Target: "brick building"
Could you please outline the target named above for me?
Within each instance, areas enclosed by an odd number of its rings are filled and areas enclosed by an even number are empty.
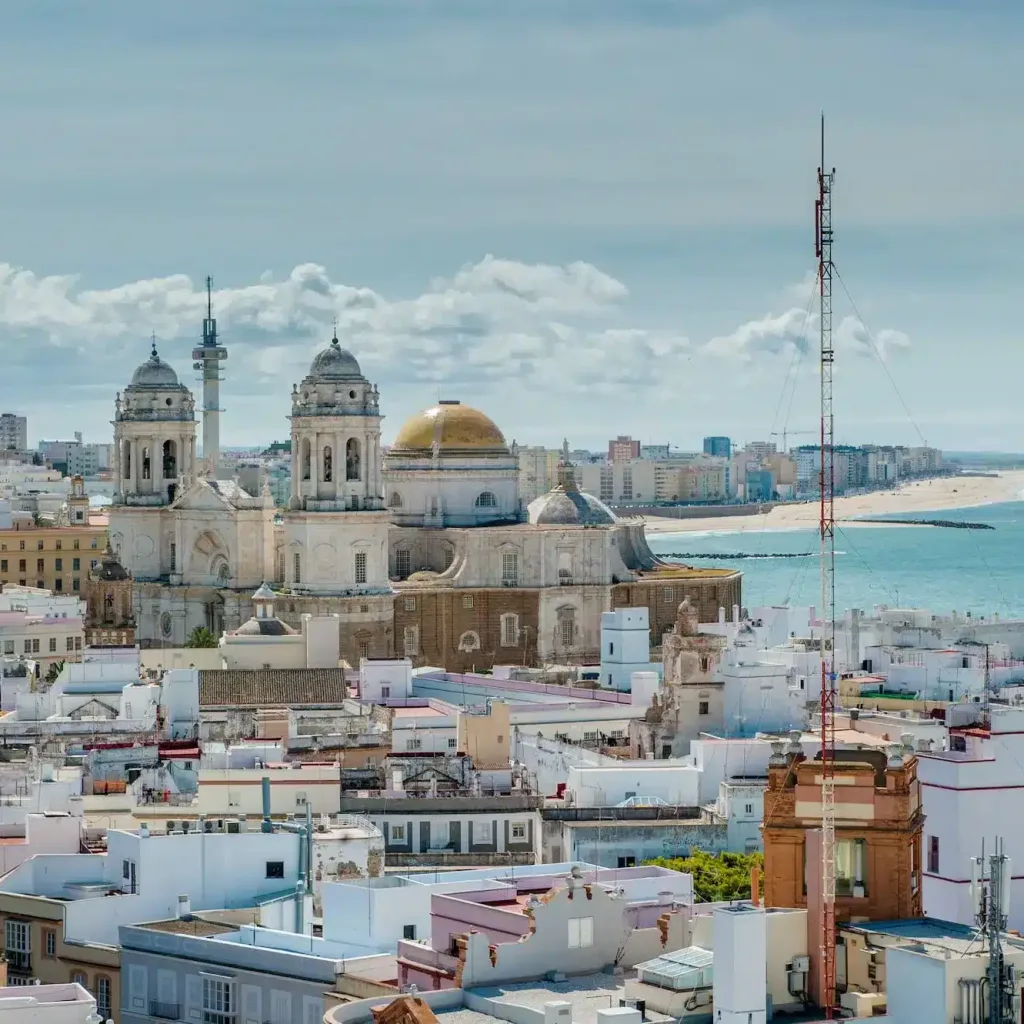
[[[902,748],[893,747],[888,755],[879,749],[837,750],[835,797],[836,819],[836,922],[856,919],[872,921],[913,918],[922,915],[921,879],[922,875],[921,849],[923,821],[916,758],[904,755]],[[808,907],[808,889],[813,893],[820,875],[820,760],[805,760],[803,755],[778,751],[769,763],[767,789],[764,802],[765,904],[770,907]]]

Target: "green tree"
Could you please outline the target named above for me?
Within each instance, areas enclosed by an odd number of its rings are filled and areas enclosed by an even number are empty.
[[[191,648],[214,648],[218,646],[218,640],[209,630],[204,627],[196,627],[191,632],[185,646]]]
[[[52,663],[48,669],[45,677],[45,681],[50,684],[55,683],[65,664],[64,660],[59,660],[58,662]]]
[[[750,875],[752,867],[756,864],[760,873],[760,895],[763,894],[763,855],[757,852],[749,854],[731,853],[727,852],[716,855],[703,851],[695,851],[687,858],[658,858],[647,863],[693,875],[694,891],[698,901],[713,902],[751,899]]]

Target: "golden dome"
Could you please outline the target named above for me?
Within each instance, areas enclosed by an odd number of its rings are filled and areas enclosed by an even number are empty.
[[[431,450],[436,441],[440,451],[494,450],[508,451],[503,434],[491,419],[481,412],[457,401],[442,401],[437,405],[425,410],[411,418],[403,425],[394,442],[393,450]]]

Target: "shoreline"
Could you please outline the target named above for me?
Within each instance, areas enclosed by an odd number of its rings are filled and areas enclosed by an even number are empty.
[[[936,528],[909,524],[896,524],[857,522],[858,517],[938,513],[1018,500],[1024,491],[1024,470],[1009,470],[985,477],[957,476],[907,482],[894,491],[881,491],[835,498],[835,519],[846,528],[894,528],[913,529]],[[708,534],[817,529],[819,522],[819,503],[812,501],[776,505],[770,512],[762,514],[684,519],[654,516],[644,516],[645,528],[648,535],[704,533]]]

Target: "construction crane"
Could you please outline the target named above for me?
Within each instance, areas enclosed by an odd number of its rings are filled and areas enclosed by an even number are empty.
[[[816,255],[818,262],[820,349],[820,465],[821,667],[820,716],[821,734],[821,847],[822,869],[821,932],[822,963],[820,999],[828,1020],[833,1018],[836,999],[835,866],[835,674],[833,661],[835,649],[834,438],[833,393],[834,350],[832,336],[832,220],[831,193],[836,171],[825,171],[824,114],[821,119],[821,160],[818,169],[818,196],[816,200]]]
[[[819,432],[816,430],[809,430],[789,431],[784,428],[781,432],[771,432],[770,437],[781,437],[783,446],[782,450],[784,454],[788,452],[788,444],[787,440],[788,436],[817,436]]]

